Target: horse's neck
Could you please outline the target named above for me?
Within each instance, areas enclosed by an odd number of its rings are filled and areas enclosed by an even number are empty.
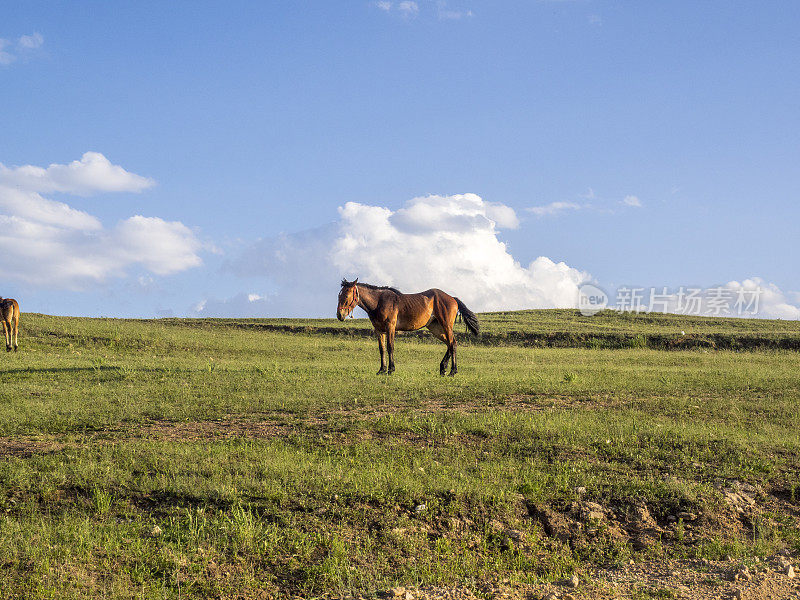
[[[378,302],[378,296],[380,292],[372,289],[359,287],[358,289],[359,297],[359,306],[368,313],[376,309]]]

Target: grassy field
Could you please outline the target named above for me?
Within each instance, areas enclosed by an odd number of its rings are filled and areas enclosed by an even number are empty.
[[[305,596],[377,592],[398,585],[478,585],[493,578],[531,584],[586,573],[591,565],[616,565],[652,557],[755,557],[785,547],[800,550],[797,518],[800,492],[800,353],[785,349],[800,340],[798,322],[711,319],[605,313],[588,319],[568,310],[480,315],[487,336],[471,343],[462,335],[457,378],[437,377],[444,346],[405,335],[397,343],[397,373],[379,378],[376,342],[347,332],[365,330],[363,320],[184,320],[140,321],[23,315],[19,353],[0,356],[0,596],[4,598],[173,598]],[[688,337],[712,343],[667,344]]]

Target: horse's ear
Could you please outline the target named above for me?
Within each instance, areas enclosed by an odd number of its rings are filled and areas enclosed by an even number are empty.
[[[353,282],[354,286],[358,281],[358,278],[356,278]]]

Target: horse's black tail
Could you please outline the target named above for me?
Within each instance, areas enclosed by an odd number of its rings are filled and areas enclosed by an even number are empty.
[[[454,298],[463,317],[465,323],[469,331],[478,337],[480,334],[480,329],[478,320],[476,315],[464,305],[462,301],[457,298]]]

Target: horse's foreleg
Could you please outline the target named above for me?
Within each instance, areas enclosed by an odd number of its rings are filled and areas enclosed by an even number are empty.
[[[4,317],[3,320],[3,329],[6,343],[7,351],[11,351],[12,347],[11,342],[12,331],[9,321],[8,323]]]
[[[395,370],[394,353],[395,327],[390,327],[387,332],[388,360],[389,360],[388,369],[388,374],[392,374]]]
[[[14,347],[14,351],[16,352],[18,348],[18,330],[19,316],[18,313],[16,317],[14,320],[14,341],[13,345]]]
[[[375,332],[378,338],[378,342],[380,357],[380,368],[377,374],[383,374],[387,372],[385,357],[386,334],[381,332]]]

